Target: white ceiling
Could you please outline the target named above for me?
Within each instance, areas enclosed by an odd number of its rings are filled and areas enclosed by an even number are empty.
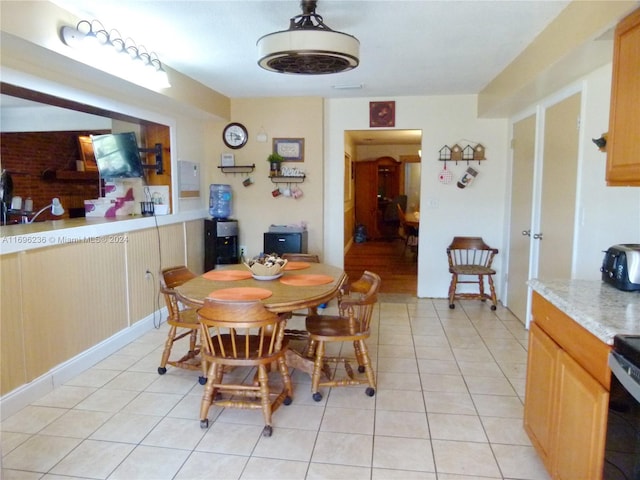
[[[319,0],[316,11],[332,29],[356,36],[360,42],[360,65],[352,71],[331,75],[285,75],[266,71],[257,66],[256,40],[263,35],[288,28],[290,18],[301,13],[298,0],[262,1],[230,0],[176,0],[172,1],[110,0],[53,0],[56,4],[84,20],[98,19],[107,30],[117,29],[123,38],[130,37],[139,45],[157,53],[161,61],[176,70],[229,97],[300,96],[345,97],[388,97],[416,95],[476,94],[520,53],[569,2],[565,0],[502,0],[498,1],[420,0],[371,1],[359,0]],[[332,86],[363,84],[363,89],[338,90]]]

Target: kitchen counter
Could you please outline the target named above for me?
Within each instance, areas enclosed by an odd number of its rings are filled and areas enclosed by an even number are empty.
[[[611,345],[616,334],[640,334],[640,292],[627,292],[621,291],[601,281],[577,280],[548,280],[532,279],[528,283],[531,288],[556,307],[602,341]]]
[[[118,235],[128,232],[205,218],[209,212],[205,210],[190,210],[179,214],[151,216],[146,217],[141,215],[128,217],[100,218],[96,217],[65,219],[37,222],[30,224],[17,224],[0,226],[0,255],[10,254],[40,248],[69,243],[89,243],[108,240],[112,235],[115,242],[120,241]]]

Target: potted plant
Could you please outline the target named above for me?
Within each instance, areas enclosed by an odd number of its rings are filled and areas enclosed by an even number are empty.
[[[273,153],[268,156],[267,160],[270,164],[270,176],[278,176],[280,169],[281,164],[284,160],[284,157],[283,157],[277,153]]]

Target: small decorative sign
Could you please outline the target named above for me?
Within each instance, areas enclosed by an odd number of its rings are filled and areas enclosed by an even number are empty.
[[[282,156],[286,162],[304,162],[304,138],[273,138],[273,153],[276,153]]]
[[[222,154],[221,155],[221,166],[224,167],[232,167],[235,165],[235,161],[234,154],[232,153],[224,153]]]
[[[381,102],[370,102],[370,128],[383,127],[395,127],[395,101],[383,101]]]

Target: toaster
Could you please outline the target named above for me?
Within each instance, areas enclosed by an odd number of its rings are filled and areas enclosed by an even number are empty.
[[[640,244],[619,244],[609,247],[605,254],[601,269],[602,275],[602,280],[620,290],[627,291],[640,291]]]

